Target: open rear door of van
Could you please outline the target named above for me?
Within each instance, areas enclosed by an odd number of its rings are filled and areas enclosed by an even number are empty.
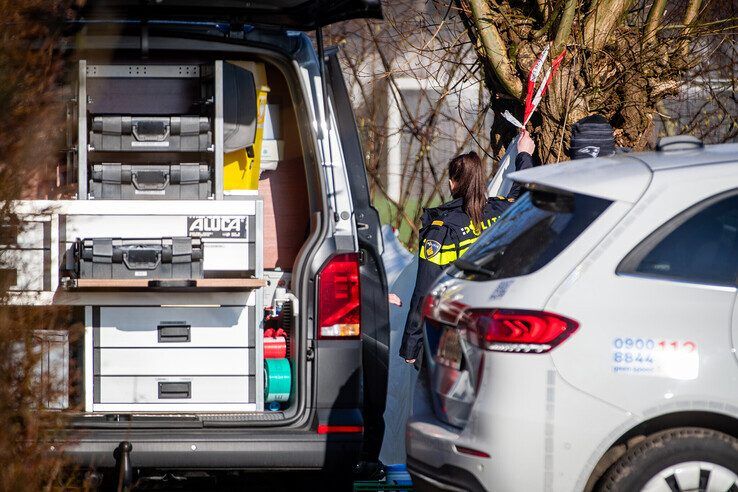
[[[185,22],[199,21],[226,22],[232,25],[239,24],[266,25],[289,29],[312,30],[340,21],[361,18],[382,18],[380,0],[334,0],[330,1],[310,0],[259,0],[255,1],[233,0],[211,0],[207,1],[185,0],[89,0],[82,11],[82,18],[146,20],[177,20]]]
[[[325,62],[329,97],[334,110],[351,189],[359,248],[362,260],[360,269],[361,286],[362,367],[364,374],[365,393],[364,398],[365,455],[371,456],[378,453],[384,431],[383,417],[386,401],[390,331],[387,281],[381,256],[383,247],[379,214],[371,203],[363,154],[351,104],[339,63],[337,49],[327,50]]]

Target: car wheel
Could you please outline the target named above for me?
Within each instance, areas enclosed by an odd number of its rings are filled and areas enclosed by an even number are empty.
[[[610,468],[600,483],[600,490],[610,492],[677,492],[696,491],[703,492],[738,492],[738,440],[720,432],[699,428],[678,428],[660,432],[650,436],[627,452],[623,457]]]

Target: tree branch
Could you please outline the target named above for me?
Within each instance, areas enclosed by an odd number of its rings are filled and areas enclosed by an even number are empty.
[[[644,32],[643,45],[646,46],[650,45],[655,39],[659,26],[664,14],[667,0],[654,0],[654,2],[649,10],[646,21]]]
[[[686,10],[683,23],[685,27],[682,31],[682,39],[679,50],[681,52],[683,60],[687,58],[689,54],[689,48],[691,41],[691,33],[693,28],[692,24],[696,21],[702,5],[702,0],[690,0]]]
[[[486,0],[470,0],[470,4],[474,23],[483,47],[486,60],[491,67],[498,81],[507,93],[517,98],[522,98],[523,94],[522,83],[515,72],[514,65],[508,57],[504,43],[495,25],[491,21],[492,13]]]
[[[536,4],[539,12],[543,21],[545,21],[548,19],[551,12],[550,6],[548,4],[547,0],[536,0]]]
[[[666,107],[663,100],[656,102],[655,107],[661,120],[665,130],[666,136],[672,136],[677,134],[678,132],[677,124],[673,118],[669,115]]]
[[[552,52],[553,57],[557,57],[566,46],[570,35],[574,17],[576,12],[577,0],[566,0],[562,16],[557,29]]]

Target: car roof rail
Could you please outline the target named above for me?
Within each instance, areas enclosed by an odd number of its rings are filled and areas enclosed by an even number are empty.
[[[704,143],[696,137],[689,135],[677,135],[675,136],[669,136],[660,138],[656,145],[656,150],[660,152],[669,151],[673,151],[690,150],[704,147]]]

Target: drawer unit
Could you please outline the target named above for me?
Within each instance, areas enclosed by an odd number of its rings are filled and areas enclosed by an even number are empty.
[[[99,312],[99,321],[94,328],[94,347],[99,348],[136,348],[215,347],[255,347],[255,306],[231,306],[214,308],[182,307],[171,308],[141,307],[134,308],[122,307],[100,307]]]
[[[75,289],[77,279],[118,280],[137,280],[127,287],[143,289],[151,287],[172,292],[178,289],[202,287],[200,283],[173,283],[169,285],[146,285],[147,280],[217,280],[222,282],[201,282],[210,292],[222,286],[224,291],[259,286],[240,284],[228,285],[228,279],[260,279],[263,275],[263,203],[257,196],[235,201],[201,200],[159,201],[155,207],[143,200],[108,200],[16,201],[14,205],[17,220],[0,224],[0,275],[9,278],[12,290],[17,292],[28,291],[32,296],[14,295],[11,302],[25,304],[71,303],[84,306],[98,301],[84,302],[86,295],[96,289],[111,289],[118,285],[114,282],[102,286],[94,285],[85,292],[79,291],[72,295],[55,296],[59,287]],[[190,246],[194,254],[187,258]],[[91,259],[83,256],[85,252],[92,255]],[[189,241],[184,250],[182,241]]]
[[[259,328],[260,296],[255,294],[253,304],[234,306],[86,306],[85,313],[86,381],[85,398],[87,412],[157,412],[161,411],[228,412],[263,410],[262,332]]]
[[[67,250],[65,268],[69,271],[77,271],[79,266],[74,254],[76,238],[90,241],[111,238],[125,242],[130,240],[153,241],[157,238],[190,238],[200,252],[201,268],[197,268],[197,276],[193,273],[182,278],[235,277],[260,276],[262,272],[260,234],[256,214],[242,215],[137,215],[80,215],[66,216],[62,238]],[[122,277],[118,275],[108,278],[128,278],[134,275],[121,270]],[[156,276],[139,275],[146,278],[160,278]],[[261,202],[257,210],[261,211]]]
[[[93,355],[95,376],[145,376],[149,375],[164,376],[216,376],[220,375],[237,376],[255,375],[255,350],[251,348],[188,348],[172,347],[170,348],[95,348]]]
[[[178,377],[128,376],[99,376],[94,379],[95,389],[94,398],[95,403],[108,404],[176,404],[251,403],[255,401],[255,378],[251,376],[212,376]]]

